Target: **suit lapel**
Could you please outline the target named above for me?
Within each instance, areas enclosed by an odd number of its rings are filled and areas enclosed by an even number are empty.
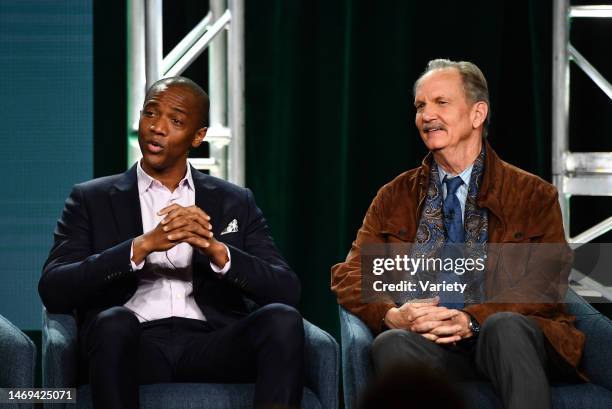
[[[214,235],[217,237],[223,228],[221,218],[222,215],[221,204],[217,187],[212,181],[212,177],[205,174],[192,167],[191,166],[192,177],[194,182],[195,194],[195,204],[206,213],[210,216]]]
[[[479,207],[483,207],[489,210],[489,232],[488,243],[494,243],[500,242],[506,228],[504,219],[502,218],[503,210],[501,203],[501,187],[503,183],[501,168],[501,160],[496,154],[487,141],[484,141],[486,151],[483,178],[482,183],[477,196],[477,203]]]
[[[111,189],[110,197],[116,224],[120,237],[121,241],[141,235],[143,232],[142,221],[136,172],[136,164],[131,169],[124,173]]]
[[[222,228],[220,218],[222,216],[221,207],[218,190],[212,181],[211,177],[191,167],[191,171],[195,190],[195,205],[201,209],[210,216],[214,236],[218,237]],[[213,274],[209,266],[209,261],[207,257],[203,255],[198,251],[194,249],[192,260],[192,265],[194,266],[193,277],[193,286],[196,292],[201,293],[205,291],[206,283],[205,277],[211,277]],[[201,270],[196,270],[196,266],[200,266]],[[214,279],[211,288],[215,288]],[[211,285],[210,279],[208,282]]]

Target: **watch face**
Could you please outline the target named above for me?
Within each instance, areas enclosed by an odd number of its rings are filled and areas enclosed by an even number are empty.
[[[476,334],[480,331],[480,326],[478,322],[474,319],[472,318],[470,321],[470,328],[473,333]]]

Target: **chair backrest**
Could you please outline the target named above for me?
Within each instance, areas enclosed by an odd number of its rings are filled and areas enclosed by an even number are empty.
[[[42,386],[58,388],[75,387],[77,384],[77,325],[74,316],[69,314],[57,314],[49,313],[43,306],[42,341]]]
[[[36,358],[36,351],[34,343],[17,327],[4,317],[0,315],[0,387],[9,387],[30,388],[34,386],[34,378]]]
[[[589,378],[593,382],[612,390],[612,351],[607,346],[612,338],[612,321],[588,303],[571,289],[569,289],[566,296],[566,308],[568,312],[576,317],[575,325],[577,329],[584,333],[586,338],[580,368]]]
[[[339,312],[341,328],[341,337],[342,377],[345,409],[352,409],[357,407],[357,399],[359,395],[364,389],[373,373],[370,355],[370,350],[373,340],[373,336],[369,328],[359,318],[343,308],[339,305]]]
[[[612,327],[612,321],[591,305],[583,298],[570,288],[567,292],[565,299],[566,311],[570,314],[575,316],[576,318],[575,324],[577,329],[578,329],[586,334],[590,333],[596,329],[592,325],[599,325],[609,323]]]

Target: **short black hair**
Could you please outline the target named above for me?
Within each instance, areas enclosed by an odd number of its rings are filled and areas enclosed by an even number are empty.
[[[179,87],[189,89],[196,98],[199,112],[198,113],[200,117],[199,122],[202,127],[207,127],[209,120],[209,98],[207,93],[195,82],[188,78],[180,76],[173,77],[169,77],[161,79],[152,84],[148,90],[145,97],[145,101],[147,101],[152,93],[162,86],[171,87]]]

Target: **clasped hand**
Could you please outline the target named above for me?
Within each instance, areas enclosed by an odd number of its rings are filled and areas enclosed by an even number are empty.
[[[166,251],[181,243],[187,243],[196,249],[207,255],[214,264],[222,268],[229,259],[225,247],[213,237],[211,218],[201,209],[196,206],[183,207],[177,204],[173,204],[160,210],[157,214],[164,217],[160,223],[152,230],[134,239],[132,260],[137,264],[144,260],[148,254],[158,251]]]
[[[408,302],[399,307],[390,308],[385,317],[385,322],[388,327],[392,328],[405,329],[417,333],[430,340],[439,344],[443,344],[454,343],[468,337],[472,336],[472,332],[469,328],[470,319],[468,314],[462,311],[439,306],[439,297],[421,302]]]

